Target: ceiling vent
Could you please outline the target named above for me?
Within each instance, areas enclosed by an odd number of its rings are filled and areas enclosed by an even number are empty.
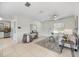
[[[30,7],[32,5],[28,2],[26,2],[25,5],[26,7]]]

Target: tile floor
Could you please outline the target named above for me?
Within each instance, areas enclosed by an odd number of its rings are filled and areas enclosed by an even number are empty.
[[[7,57],[71,57],[71,51],[68,49],[64,49],[63,52],[64,53],[58,54],[52,51],[40,46],[34,43],[40,40],[45,38],[46,37],[41,37],[37,39],[30,43],[24,43],[26,44],[21,43],[15,44],[14,43],[10,38],[6,39],[0,39],[0,43],[5,44],[3,45],[8,45],[4,48],[0,49],[0,54],[2,51],[2,55],[0,56]],[[78,54],[75,56],[79,56]]]

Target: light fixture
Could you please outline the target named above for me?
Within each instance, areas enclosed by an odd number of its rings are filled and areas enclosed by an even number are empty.
[[[50,18],[49,16],[50,19],[57,20],[57,16],[59,16],[57,14],[53,14],[53,16],[52,14]]]
[[[1,20],[2,20],[1,16],[0,19]]]
[[[55,15],[54,13],[53,18],[54,20],[58,20],[56,19],[57,17],[56,13]]]
[[[31,4],[28,2],[26,2],[25,5],[26,7],[30,7]]]
[[[58,16],[55,14],[52,16],[55,18]]]

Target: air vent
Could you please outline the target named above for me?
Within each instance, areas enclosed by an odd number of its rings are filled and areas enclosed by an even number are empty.
[[[26,2],[25,5],[26,7],[30,7],[32,5],[28,2]]]

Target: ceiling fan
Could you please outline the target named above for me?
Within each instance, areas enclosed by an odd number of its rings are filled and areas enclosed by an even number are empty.
[[[57,20],[58,15],[56,13],[50,16],[49,15],[49,19]]]

